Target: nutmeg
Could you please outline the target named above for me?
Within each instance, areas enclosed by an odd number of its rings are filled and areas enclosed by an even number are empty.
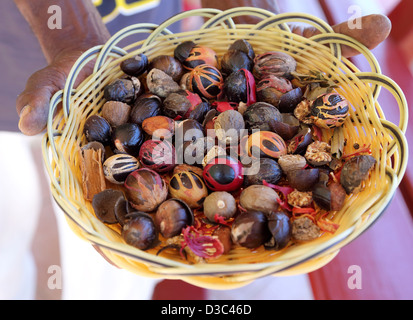
[[[131,111],[131,107],[127,104],[122,102],[116,101],[107,101],[102,108],[102,117],[106,119],[109,122],[112,127],[115,127],[126,123],[129,119]]]
[[[147,77],[147,84],[149,91],[159,96],[160,97],[165,98],[171,93],[180,91],[181,89],[178,83],[173,80],[173,78],[161,70],[153,68],[148,74]]]
[[[276,191],[269,187],[262,185],[251,185],[242,191],[240,198],[240,205],[245,209],[251,211],[260,211],[268,214],[277,210],[279,206],[278,201],[279,197]]]
[[[274,106],[278,107],[280,103],[282,96],[287,93],[293,89],[291,82],[287,79],[282,77],[278,77],[270,74],[258,82],[257,87],[257,97],[258,101],[266,102]]]
[[[299,155],[295,155],[287,154],[288,155],[283,155],[278,159],[278,163],[285,174],[286,173],[295,170],[300,170],[304,168],[307,165],[306,160],[303,156]]]
[[[184,72],[183,66],[179,60],[171,56],[165,55],[161,55],[152,59],[152,60],[149,65],[148,69],[149,71],[155,68],[160,70],[164,72],[171,77],[175,82],[179,83],[180,80]]]
[[[245,123],[242,115],[238,111],[234,110],[228,110],[223,112],[217,117],[215,121],[214,126],[215,133],[218,139],[228,145],[238,144],[240,136],[241,136],[242,132],[245,128]]]
[[[148,65],[148,60],[147,56],[143,54],[139,54],[134,57],[124,60],[120,65],[121,70],[126,74],[130,76],[138,77],[145,73],[147,69]]]
[[[283,52],[266,52],[266,53],[256,56],[254,60],[253,74],[257,79],[261,79],[265,76],[272,75],[280,77],[285,77],[289,76],[292,72],[296,70],[297,63],[295,59],[287,53]]]
[[[168,139],[174,135],[175,125],[175,121],[167,116],[158,116],[152,117],[145,119],[142,123],[142,129],[150,136],[154,138],[163,139]]]

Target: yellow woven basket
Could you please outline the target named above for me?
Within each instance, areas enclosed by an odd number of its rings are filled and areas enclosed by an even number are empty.
[[[51,101],[47,131],[42,142],[44,161],[51,180],[51,190],[54,198],[66,215],[68,224],[79,237],[99,247],[106,256],[119,267],[140,275],[156,278],[180,279],[205,288],[228,289],[242,286],[260,277],[270,275],[283,276],[307,273],[322,267],[334,258],[341,248],[356,238],[379,218],[390,202],[405,172],[407,161],[407,144],[404,134],[407,126],[408,112],[404,95],[396,83],[382,74],[378,62],[368,49],[350,37],[335,33],[327,23],[310,15],[298,13],[275,14],[256,8],[235,8],[224,12],[213,9],[204,9],[189,11],[175,16],[161,25],[145,24],[133,25],[118,32],[105,45],[92,48],[83,54],[75,64],[67,80],[64,90],[57,92]],[[149,59],[162,54],[172,55],[177,44],[189,40],[211,47],[219,56],[225,54],[230,44],[239,39],[247,39],[258,54],[268,51],[286,51],[297,60],[297,72],[307,73],[311,70],[318,70],[338,83],[337,92],[345,96],[351,104],[350,116],[345,123],[346,155],[354,152],[353,143],[371,145],[372,154],[378,163],[361,193],[347,197],[344,208],[332,218],[341,227],[333,234],[326,234],[313,241],[293,246],[279,252],[258,249],[253,252],[249,249],[236,247],[227,255],[207,263],[199,264],[188,264],[177,255],[158,255],[151,251],[142,251],[124,243],[119,231],[102,223],[95,217],[91,204],[83,198],[78,149],[86,142],[83,133],[83,126],[87,115],[99,114],[104,103],[103,90],[106,85],[123,75],[119,67],[121,61],[141,53],[147,55]],[[377,99],[383,87],[392,93],[399,108],[400,120],[397,125],[386,120]],[[197,31],[173,34],[167,29],[170,25],[190,16],[200,16],[207,18],[205,24]],[[341,44],[356,48],[369,62],[372,70],[360,71],[348,60],[341,56],[340,49]],[[320,30],[319,34],[308,39],[292,33],[287,25],[299,22],[309,24]],[[95,61],[94,72],[75,89],[74,84],[79,73],[90,61]],[[259,17],[262,21],[256,25],[237,25],[232,21],[235,16],[251,15]],[[125,48],[116,47],[118,43],[128,37],[138,33],[148,33],[146,40],[134,43]],[[323,132],[324,138],[329,139],[329,132]]]

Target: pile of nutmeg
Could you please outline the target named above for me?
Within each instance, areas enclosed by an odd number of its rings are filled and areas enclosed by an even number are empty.
[[[331,220],[332,215],[341,209],[347,195],[358,192],[376,162],[367,145],[350,155],[344,155],[343,125],[349,115],[349,101],[335,91],[336,84],[318,71],[307,74],[296,73],[297,61],[286,52],[276,51],[256,55],[248,40],[236,40],[220,58],[212,48],[189,41],[177,45],[173,55],[162,55],[149,59],[143,54],[123,60],[120,66],[125,76],[110,83],[104,89],[105,102],[101,110],[85,120],[83,130],[85,142],[80,151],[83,188],[85,198],[91,201],[96,217],[106,224],[119,224],[125,242],[143,250],[156,248],[159,255],[166,250],[178,250],[183,257],[199,262],[226,254],[235,246],[250,248],[264,247],[269,250],[281,250],[293,243],[315,239],[325,232],[334,233],[339,226]],[[331,141],[322,141],[322,130],[334,130]]]

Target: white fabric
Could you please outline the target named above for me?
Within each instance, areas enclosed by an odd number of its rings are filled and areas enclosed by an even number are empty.
[[[0,299],[33,299],[35,295],[36,271],[31,252],[31,246],[38,220],[41,202],[38,174],[31,150],[34,141],[39,141],[22,135],[13,133],[0,133],[0,144],[1,148],[0,157],[0,261]]]

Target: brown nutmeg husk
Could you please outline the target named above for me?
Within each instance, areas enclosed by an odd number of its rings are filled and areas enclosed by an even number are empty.
[[[107,101],[102,108],[102,117],[106,119],[112,127],[115,127],[123,124],[127,122],[128,122],[132,108],[127,104],[122,102],[116,101]]]
[[[169,94],[180,91],[181,89],[178,83],[173,80],[173,78],[161,70],[154,68],[148,73],[147,78],[147,84],[149,91],[158,96],[162,98],[166,98]]]

